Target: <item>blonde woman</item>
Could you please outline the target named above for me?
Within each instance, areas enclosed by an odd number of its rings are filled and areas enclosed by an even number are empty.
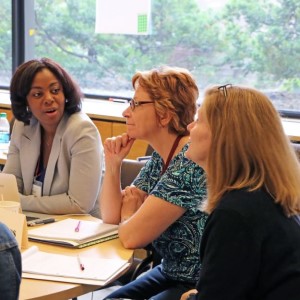
[[[284,299],[298,300],[300,293],[300,228],[297,217],[300,212],[300,167],[294,151],[283,129],[279,115],[269,99],[262,93],[254,89],[237,86],[228,85],[210,88],[206,91],[203,104],[198,111],[198,118],[188,126],[190,133],[190,146],[185,155],[201,166],[207,172],[208,188],[208,197],[202,208],[209,216],[204,232],[201,245],[201,258],[202,266],[200,279],[197,285],[197,289],[184,294],[181,299],[230,300],[280,300]]]

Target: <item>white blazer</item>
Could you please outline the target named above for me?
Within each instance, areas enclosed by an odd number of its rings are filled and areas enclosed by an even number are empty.
[[[79,112],[69,116],[65,114],[58,126],[53,142],[51,151],[45,175],[43,187],[43,195],[39,197],[32,195],[32,189],[37,162],[40,154],[41,140],[41,127],[39,122],[34,118],[31,119],[30,125],[24,125],[24,123],[16,120],[14,125],[7,160],[3,172],[13,174],[16,176],[21,199],[22,210],[51,214],[91,213],[92,215],[100,217],[98,198],[104,171],[104,153],[100,135],[95,125],[86,114]]]

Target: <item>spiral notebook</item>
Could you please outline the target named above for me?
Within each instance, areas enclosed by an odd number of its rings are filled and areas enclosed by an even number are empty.
[[[96,221],[79,220],[71,218],[66,219],[49,224],[43,225],[37,228],[32,229],[28,231],[28,238],[33,241],[42,242],[69,247],[77,248],[81,248],[89,246],[98,243],[113,239],[118,237],[118,225],[104,223],[100,220]]]

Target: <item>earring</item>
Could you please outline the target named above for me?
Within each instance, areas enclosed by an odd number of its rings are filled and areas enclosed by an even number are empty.
[[[68,99],[65,99],[65,103],[68,103]]]
[[[30,110],[29,106],[26,106],[26,112],[29,113],[30,111]]]

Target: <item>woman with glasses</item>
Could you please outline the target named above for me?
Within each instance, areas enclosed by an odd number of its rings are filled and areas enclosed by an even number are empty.
[[[206,170],[208,185],[208,198],[201,207],[209,216],[204,232],[201,245],[201,276],[197,286],[198,293],[194,290],[183,295],[181,299],[230,300],[296,300],[300,299],[300,229],[298,216],[300,212],[300,167],[294,150],[284,132],[280,117],[270,101],[263,93],[251,88],[227,85],[209,88],[206,92],[203,103],[198,111],[198,119],[188,126],[190,133],[190,145],[185,155]]]
[[[187,291],[194,286],[199,277],[200,265],[199,256],[199,247],[206,216],[198,208],[206,194],[205,177],[202,169],[184,156],[187,149],[188,137],[187,125],[193,121],[196,111],[196,101],[198,97],[198,89],[194,80],[188,71],[180,68],[164,67],[143,72],[138,72],[132,77],[132,82],[135,93],[130,105],[123,113],[127,126],[127,132],[120,136],[108,139],[104,142],[106,172],[102,189],[100,203],[103,222],[119,224],[119,237],[124,246],[131,249],[142,248],[151,243],[154,248],[163,259],[161,264],[151,270],[141,277],[124,286],[107,297],[116,298],[170,300],[180,299],[182,291]],[[131,185],[122,191],[120,187],[120,170],[122,161],[129,152],[136,138],[147,141],[154,150],[152,156]]]

